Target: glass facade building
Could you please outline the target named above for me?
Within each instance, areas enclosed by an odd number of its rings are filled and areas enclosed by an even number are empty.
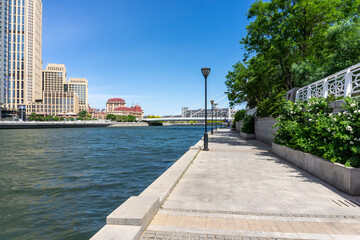
[[[42,11],[42,0],[0,0],[0,17],[1,21],[0,28],[0,86],[0,104],[4,104],[5,108],[15,109],[19,106],[26,105],[42,98],[42,78],[41,74],[42,68]]]
[[[84,110],[88,111],[88,83],[87,79],[81,78],[70,78],[68,83],[66,84],[65,85],[65,89],[66,87],[68,91],[73,92],[77,94],[79,98],[79,111],[84,111]]]

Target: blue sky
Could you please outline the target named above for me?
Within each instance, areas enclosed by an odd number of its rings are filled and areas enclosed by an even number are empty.
[[[181,106],[191,107],[204,101],[204,79],[200,70],[204,66],[212,68],[208,81],[208,98],[226,91],[225,76],[234,63],[242,59],[243,53],[239,40],[246,35],[247,18],[245,14],[253,1],[229,0],[63,0],[43,0],[43,55],[44,67],[49,63],[63,63],[67,66],[68,77],[83,77],[89,80],[89,102],[92,107],[103,108],[108,98],[120,97],[126,100],[128,107],[133,103],[140,103],[146,114],[165,115],[181,114]],[[219,102],[219,106],[227,105],[225,99]],[[199,104],[196,108],[203,107]]]

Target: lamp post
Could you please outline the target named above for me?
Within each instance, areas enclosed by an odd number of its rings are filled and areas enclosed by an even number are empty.
[[[210,68],[202,68],[201,71],[205,79],[205,125],[204,142],[204,151],[208,151],[208,140],[207,123],[207,78],[210,73]]]
[[[217,131],[217,117],[218,107],[217,109],[218,104],[216,103],[214,104],[215,114],[215,131]]]
[[[213,123],[213,118],[214,114],[213,116],[214,106],[213,108],[214,104],[214,100],[212,100],[210,101],[212,110],[211,113],[212,120],[211,121],[211,133],[213,136],[213,128],[214,130]]]

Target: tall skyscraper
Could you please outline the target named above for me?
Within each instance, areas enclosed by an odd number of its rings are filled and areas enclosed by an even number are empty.
[[[88,83],[87,79],[81,78],[70,78],[68,83],[64,85],[67,86],[69,92],[73,92],[77,94],[79,97],[79,111],[88,111]]]
[[[17,109],[19,105],[27,105],[32,102],[42,99],[42,0],[0,0],[0,92],[0,104],[4,104],[4,108]]]

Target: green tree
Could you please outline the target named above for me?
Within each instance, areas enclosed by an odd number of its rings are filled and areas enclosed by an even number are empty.
[[[302,87],[351,66],[360,62],[360,26],[359,22],[353,21],[343,21],[330,26],[324,37],[325,42],[318,54],[318,57],[310,57],[300,62],[293,64],[292,69],[297,86]]]
[[[119,115],[117,116],[116,117],[116,121],[119,122],[127,122],[128,120],[127,116]]]
[[[246,112],[246,110],[240,110],[236,112],[234,116],[234,122],[237,122],[243,120],[245,116]]]
[[[248,12],[248,19],[253,21],[247,26],[247,36],[242,39],[241,43],[245,51],[243,63],[238,63],[233,66],[233,70],[229,72],[226,78],[227,91],[231,105],[247,102],[249,107],[254,107],[267,98],[275,96],[283,90],[288,90],[296,86],[302,86],[321,77],[325,74],[331,74],[339,68],[354,62],[356,57],[349,60],[349,54],[357,45],[351,46],[351,42],[358,34],[345,36],[340,45],[331,38],[341,41],[340,34],[348,31],[357,32],[353,29],[342,27],[336,28],[337,24],[344,22],[356,23],[359,12],[360,1],[348,0],[279,0],[263,1],[259,0],[252,4]],[[339,60],[341,56],[345,61]]]
[[[132,115],[128,115],[128,122],[136,122],[136,117]]]
[[[87,118],[88,114],[89,113],[85,110],[84,110],[80,112],[79,111],[78,116],[84,119],[85,118]]]
[[[117,119],[116,115],[112,114],[107,114],[106,119],[109,120],[116,121]]]
[[[29,115],[28,120],[31,121],[37,121],[38,119],[36,115],[36,113],[31,113],[33,114]]]

